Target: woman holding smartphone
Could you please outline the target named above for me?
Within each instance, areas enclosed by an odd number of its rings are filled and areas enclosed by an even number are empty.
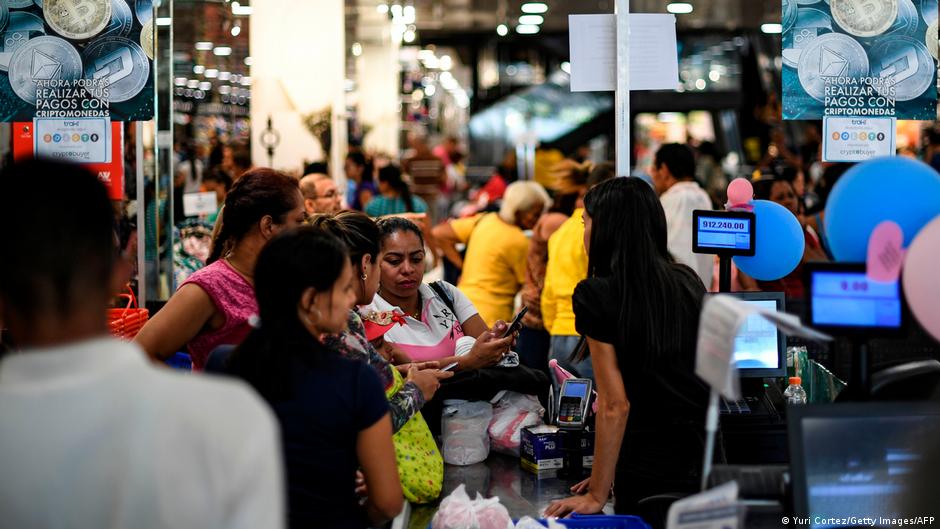
[[[578,353],[583,357],[589,354],[593,363],[598,399],[594,464],[591,477],[571,489],[580,495],[556,502],[546,510],[546,516],[564,516],[574,512],[585,514],[601,512],[613,484],[617,514],[639,514],[637,502],[647,497],[668,492],[692,492],[698,487],[704,446],[704,423],[709,391],[694,373],[695,348],[700,311],[705,288],[690,267],[676,263],[667,250],[665,213],[650,185],[637,178],[615,178],[591,190],[585,198],[585,245],[589,259],[589,278],[577,286],[573,298],[577,332],[586,338],[586,346]]]

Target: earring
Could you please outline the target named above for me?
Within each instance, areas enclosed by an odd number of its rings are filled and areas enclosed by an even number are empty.
[[[368,277],[367,274],[363,273],[360,277],[363,281],[367,280]]]

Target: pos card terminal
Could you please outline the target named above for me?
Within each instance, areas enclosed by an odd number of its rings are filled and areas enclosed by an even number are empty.
[[[563,382],[558,401],[557,424],[560,430],[560,436],[563,453],[563,467],[558,472],[559,477],[574,479],[581,479],[584,474],[582,440],[587,421],[590,398],[592,394],[592,379],[576,378],[570,378]]]

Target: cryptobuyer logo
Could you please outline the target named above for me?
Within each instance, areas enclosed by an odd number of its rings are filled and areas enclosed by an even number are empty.
[[[832,132],[832,140],[837,141],[876,141],[884,141],[886,136],[882,132],[877,133],[871,132],[867,133],[863,132]]]

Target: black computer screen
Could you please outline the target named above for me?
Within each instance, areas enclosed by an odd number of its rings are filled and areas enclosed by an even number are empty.
[[[905,488],[923,460],[925,440],[937,439],[940,434],[940,411],[936,408],[921,413],[910,402],[892,405],[828,405],[823,413],[797,413],[799,425],[796,431],[791,430],[793,454],[794,498],[798,515],[809,518],[808,527],[825,528],[846,525],[845,520],[868,518],[878,520],[897,518],[901,511]],[[867,525],[860,522],[853,525]]]

